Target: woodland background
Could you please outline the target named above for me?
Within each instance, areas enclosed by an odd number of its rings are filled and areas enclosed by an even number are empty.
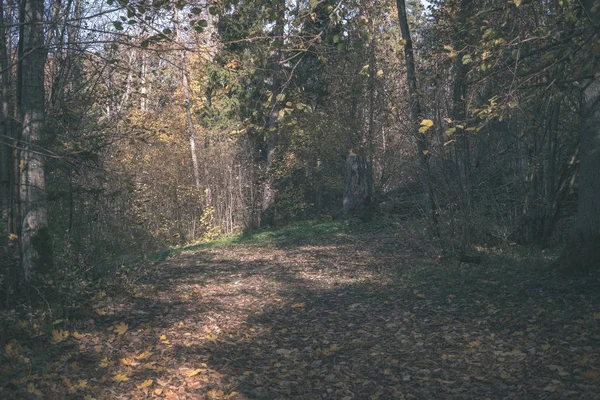
[[[447,0],[423,4],[417,1],[255,0],[170,1],[166,0],[2,0],[0,4],[0,208],[0,261],[1,307],[8,309],[51,303],[68,313],[78,309],[81,296],[92,293],[94,285],[119,280],[120,267],[133,257],[174,246],[210,240],[223,235],[300,220],[392,215],[449,255],[477,262],[476,246],[520,244],[566,248],[563,263],[583,271],[593,266],[600,231],[599,188],[600,31],[599,0]]]

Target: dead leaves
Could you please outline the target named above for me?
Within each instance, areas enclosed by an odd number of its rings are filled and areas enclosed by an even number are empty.
[[[123,373],[116,373],[113,378],[115,382],[119,382],[117,383],[129,381],[129,379],[127,375]]]
[[[128,324],[124,323],[125,322],[121,322],[113,326],[113,328],[114,332],[118,334],[116,335],[121,335],[125,334],[128,330],[129,328]]]
[[[580,312],[567,308],[563,292],[528,292],[527,303],[513,293],[521,295],[528,284],[524,277],[500,273],[490,270],[462,270],[462,274],[473,273],[466,283],[454,284],[450,273],[440,278],[439,262],[434,267],[422,262],[418,269],[394,259],[383,259],[353,242],[350,249],[338,246],[314,247],[320,256],[282,254],[278,262],[287,268],[243,270],[261,257],[254,249],[210,253],[219,262],[207,263],[206,269],[192,268],[194,280],[201,279],[203,283],[180,283],[188,261],[175,265],[160,265],[156,272],[160,289],[136,288],[128,293],[144,293],[144,299],[129,303],[98,293],[91,323],[73,324],[73,328],[44,331],[44,343],[51,342],[58,359],[52,361],[51,368],[66,375],[66,380],[57,374],[12,382],[22,397],[53,398],[70,397],[105,400],[116,398],[114,393],[127,398],[203,398],[217,400],[252,398],[334,398],[338,399],[467,398],[474,392],[492,398],[499,393],[490,390],[513,390],[522,398],[567,398],[568,389],[574,388],[571,398],[580,398],[600,387],[600,353],[591,338],[597,337],[600,314],[590,303]],[[3,359],[12,364],[25,364],[35,351],[12,341],[3,345]],[[370,277],[369,285],[352,277]],[[244,260],[233,268],[232,260]],[[387,270],[384,261],[394,265]]]
[[[137,388],[142,390],[150,388],[153,384],[155,382],[151,379],[149,379],[135,385]]]
[[[51,343],[53,344],[57,344],[69,338],[70,334],[69,331],[63,330],[52,330],[51,335]]]

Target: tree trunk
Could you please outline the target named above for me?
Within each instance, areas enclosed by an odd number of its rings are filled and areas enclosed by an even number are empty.
[[[344,192],[343,207],[344,215],[353,215],[358,216],[362,219],[367,220],[372,217],[372,175],[369,170],[368,162],[365,156],[356,154],[351,149],[346,161]]]
[[[201,187],[200,178],[200,169],[198,161],[196,149],[197,133],[191,115],[191,102],[190,89],[187,71],[185,50],[182,54],[181,68],[182,72],[182,82],[184,90],[185,102],[185,109],[186,119],[188,127],[189,139],[195,186],[198,191]]]
[[[597,73],[595,77],[586,82],[582,95],[581,127],[580,138],[579,195],[575,235],[570,240],[562,254],[553,266],[564,272],[578,274],[585,274],[594,269],[600,269],[600,131],[600,74]]]
[[[428,144],[425,135],[419,131],[421,116],[420,117],[421,110],[417,84],[416,71],[411,36],[407,18],[405,0],[396,0],[398,11],[399,22],[404,43],[404,48],[405,62],[407,70],[407,79],[411,122],[412,130],[417,142],[417,146],[420,171],[420,179],[424,194],[423,204],[432,232],[437,236],[439,236],[437,217],[435,213],[433,190],[430,180],[429,158]]]
[[[276,148],[278,133],[279,105],[280,101],[279,97],[282,92],[281,71],[282,73],[282,53],[285,17],[285,2],[282,0],[277,1],[277,16],[273,32],[275,39],[275,54],[272,61],[272,78],[271,93],[270,112],[266,128],[266,137],[267,147],[266,162],[265,181],[263,187],[262,206],[262,220],[267,224],[272,224],[275,217],[273,207],[276,197],[275,180],[273,176],[273,171],[276,158]]]
[[[20,241],[22,269],[25,282],[31,282],[36,272],[47,272],[52,265],[52,249],[51,238],[48,228],[48,213],[46,199],[45,158],[39,150],[43,149],[45,101],[44,86],[44,79],[46,52],[44,46],[44,0],[24,0],[22,14],[23,39],[20,56],[21,69],[20,106],[23,148],[21,152],[20,169],[20,199],[22,216]]]
[[[4,2],[0,0],[0,136],[0,223],[2,226],[0,232],[9,233],[11,187],[12,151],[10,146],[12,138],[12,133],[10,117],[10,97],[9,93],[10,79],[9,56],[7,31],[5,27],[5,19]]]
[[[456,138],[456,161],[458,176],[459,188],[460,220],[460,233],[459,254],[468,253],[471,245],[470,229],[471,217],[471,201],[472,189],[469,133],[467,129],[467,80],[467,67],[463,62],[464,51],[466,44],[465,38],[468,31],[467,18],[472,6],[472,0],[461,0],[456,35],[454,42],[454,49],[458,54],[455,60],[454,70],[452,118],[456,129],[455,134]]]

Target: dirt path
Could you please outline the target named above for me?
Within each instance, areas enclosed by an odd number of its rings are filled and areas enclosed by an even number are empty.
[[[111,298],[98,293],[93,314],[71,331],[57,330],[45,340],[44,350],[14,346],[13,353],[24,354],[32,367],[29,375],[12,380],[0,393],[1,398],[96,399],[445,399],[593,399],[600,393],[600,294],[598,280],[571,281],[542,274],[539,254],[532,258],[517,254],[489,256],[481,266],[437,262],[436,256],[415,252],[399,245],[395,236],[371,233],[360,236],[318,237],[301,243],[261,247],[249,244],[180,253],[172,258],[148,267],[129,293]]]

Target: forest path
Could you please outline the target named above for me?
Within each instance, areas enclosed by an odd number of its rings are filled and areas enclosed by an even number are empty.
[[[333,234],[272,242],[266,246],[249,243],[180,252],[169,259],[146,266],[144,275],[131,285],[131,291],[112,298],[98,294],[92,317],[70,332],[55,331],[44,354],[38,357],[39,371],[34,369],[21,384],[3,390],[14,398],[133,399],[157,398],[178,399],[489,399],[593,399],[600,393],[600,293],[597,279],[569,281],[542,273],[543,254],[519,253],[519,249],[489,255],[481,266],[438,261],[436,256],[408,250],[417,246],[386,231],[373,231],[360,234]]]

